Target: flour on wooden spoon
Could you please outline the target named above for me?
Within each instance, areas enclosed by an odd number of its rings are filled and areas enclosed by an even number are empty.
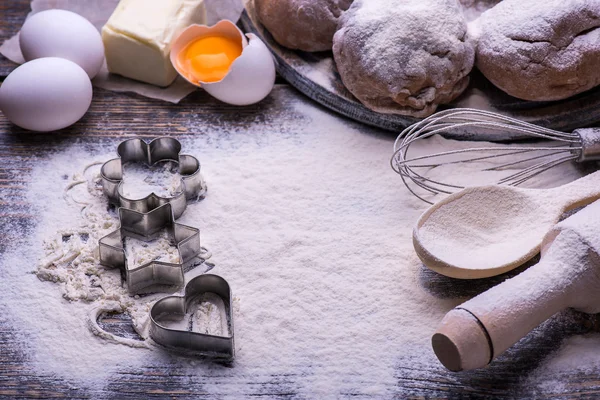
[[[417,253],[430,268],[445,275],[458,278],[482,278],[500,274],[520,266],[537,254],[545,234],[557,223],[564,212],[586,205],[600,198],[600,172],[596,172],[561,187],[548,189],[528,189],[511,186],[488,186],[468,188],[450,196],[435,204],[420,217],[414,232],[413,239]]]
[[[418,230],[418,235],[424,247],[442,261],[466,269],[488,269],[514,262],[515,258],[519,259],[521,254],[526,254],[539,243],[539,238],[551,227],[555,216],[546,212],[533,199],[518,191],[505,190],[501,187],[491,187],[485,191],[466,191],[460,198],[443,205],[430,215]]]

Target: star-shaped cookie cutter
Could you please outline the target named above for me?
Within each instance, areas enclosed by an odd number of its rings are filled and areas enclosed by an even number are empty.
[[[120,268],[124,273],[128,289],[132,294],[153,292],[152,288],[177,287],[182,287],[184,283],[184,272],[194,264],[198,263],[202,249],[200,243],[200,233],[198,229],[184,225],[175,222],[171,204],[167,203],[145,213],[123,208],[118,209],[121,223],[120,228],[99,239],[99,258],[101,264],[113,268]],[[128,268],[124,241],[125,237],[131,237],[147,242],[155,239],[165,230],[179,252],[179,263],[173,263],[154,260],[133,268]]]
[[[171,203],[175,220],[183,214],[187,205],[187,200],[197,198],[206,190],[200,171],[200,163],[197,158],[190,155],[180,155],[182,145],[178,140],[168,137],[162,137],[153,140],[149,143],[137,138],[124,141],[118,145],[117,152],[119,157],[108,161],[102,165],[100,173],[103,190],[109,201],[119,206],[142,212],[147,212],[166,203]],[[130,162],[143,163],[150,166],[162,161],[172,161],[178,163],[178,171],[181,176],[181,183],[176,193],[172,196],[165,197],[152,193],[141,199],[130,199],[122,194],[123,170],[123,164]]]
[[[149,333],[152,340],[168,349],[182,352],[188,355],[197,355],[233,361],[235,349],[234,342],[234,333],[231,288],[225,279],[219,276],[211,274],[203,274],[192,279],[186,284],[184,296],[168,296],[157,301],[150,310],[150,326]],[[225,336],[212,335],[185,330],[169,328],[160,322],[164,319],[180,319],[185,317],[189,307],[207,292],[212,293],[220,297],[224,304],[227,318],[228,331]]]

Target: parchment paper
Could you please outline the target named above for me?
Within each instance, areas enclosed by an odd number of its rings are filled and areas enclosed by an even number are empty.
[[[146,97],[177,103],[197,88],[187,82],[179,76],[168,88],[161,88],[115,75],[109,74],[105,64],[99,73],[92,82],[94,86],[117,92],[133,92]],[[32,11],[28,14],[27,18],[36,13],[50,9],[64,9],[80,14],[94,24],[99,31],[104,25],[120,0],[32,0],[31,5]],[[212,25],[223,19],[228,19],[237,22],[244,7],[242,0],[205,0],[207,12],[208,25]],[[3,43],[0,47],[0,54],[14,62],[22,65],[24,61],[19,45],[17,34]]]

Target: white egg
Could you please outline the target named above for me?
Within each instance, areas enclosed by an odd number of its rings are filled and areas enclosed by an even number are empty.
[[[197,25],[193,25],[184,30],[177,39],[173,42],[170,56],[172,64],[179,74],[189,82],[204,89],[212,96],[226,103],[243,106],[256,103],[264,99],[273,89],[276,76],[276,71],[273,57],[264,43],[253,34],[245,35],[251,40],[247,41],[242,32],[231,21],[223,20],[211,27]],[[183,53],[188,45],[198,39],[217,35],[239,39],[243,49],[241,54],[232,63],[228,72],[220,81],[212,82],[193,81],[182,63],[178,61],[179,55]]]
[[[0,109],[11,122],[25,129],[36,131],[51,131],[64,128],[78,121],[86,112],[91,104],[92,96],[92,87],[90,79],[84,70],[76,64],[66,59],[50,57],[37,59],[26,63],[18,67],[8,75],[0,87]]]
[[[75,13],[64,10],[54,9],[37,13],[26,20],[20,31],[19,41],[21,50],[26,61],[47,57],[57,57],[64,58],[76,63],[85,70],[90,79],[96,76],[104,62],[104,47],[100,33],[87,19]]]

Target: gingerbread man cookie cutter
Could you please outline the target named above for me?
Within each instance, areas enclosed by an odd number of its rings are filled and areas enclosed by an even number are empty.
[[[187,205],[187,200],[198,198],[207,190],[200,172],[200,163],[197,158],[190,155],[180,155],[182,145],[178,140],[168,137],[162,137],[153,140],[149,143],[137,138],[126,140],[118,145],[117,152],[119,157],[108,161],[102,165],[100,173],[103,190],[110,202],[118,206],[141,212],[147,212],[161,205],[168,203],[172,204],[175,220],[183,214]],[[178,171],[181,176],[181,182],[173,196],[160,196],[154,193],[140,199],[132,199],[122,194],[123,172],[123,164],[131,162],[143,163],[150,166],[163,161],[172,161],[178,163]]]
[[[184,275],[185,271],[203,260],[203,250],[200,244],[200,231],[195,228],[176,223],[170,203],[166,203],[146,213],[124,208],[119,208],[120,228],[99,239],[99,258],[101,264],[113,268],[120,268],[124,273],[128,289],[133,294],[154,292],[163,290],[153,290],[153,288],[175,287],[182,287],[184,283]],[[153,260],[133,268],[128,267],[124,238],[129,237],[148,242],[154,240],[163,232],[167,233],[179,254],[179,262],[169,262]]]

